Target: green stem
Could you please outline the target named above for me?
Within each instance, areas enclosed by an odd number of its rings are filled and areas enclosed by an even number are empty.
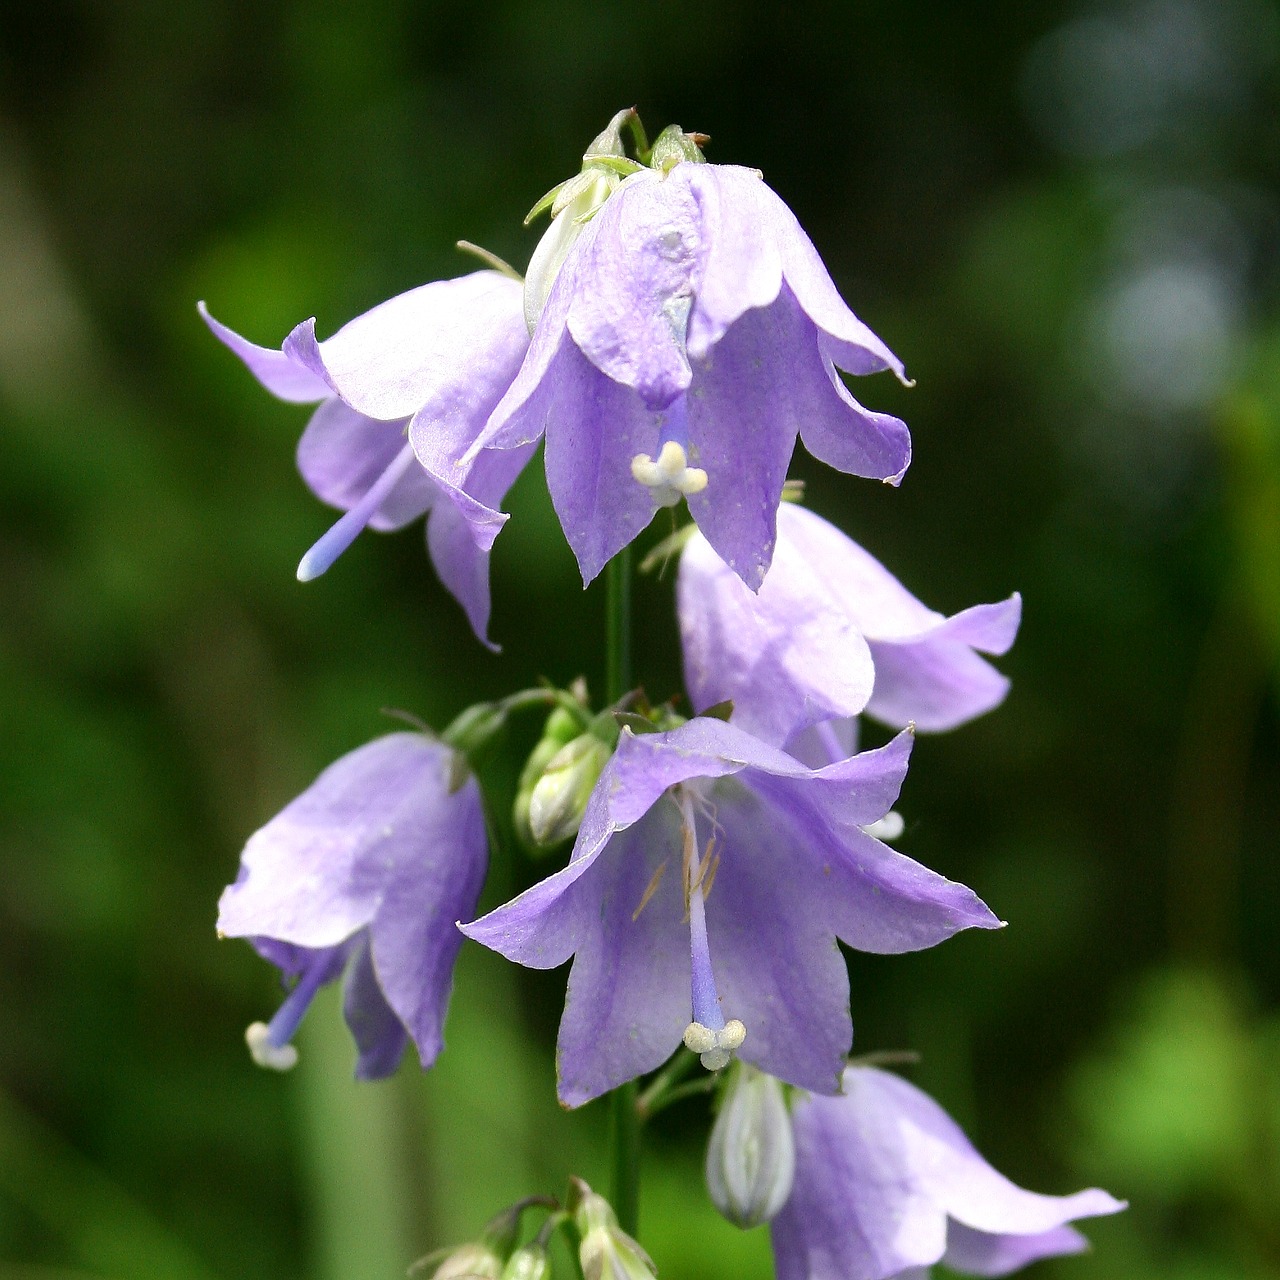
[[[606,565],[606,682],[605,701],[611,705],[631,690],[632,678],[631,649],[631,551],[627,546]]]
[[[641,1137],[637,1082],[631,1081],[614,1090],[610,1098],[611,1110],[612,1206],[624,1231],[635,1237],[638,1229]],[[632,682],[631,650],[631,556],[628,547],[612,559],[606,568],[606,702],[614,703],[630,690]]]

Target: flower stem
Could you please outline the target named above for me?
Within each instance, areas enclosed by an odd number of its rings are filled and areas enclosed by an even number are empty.
[[[638,1229],[641,1137],[637,1082],[631,1081],[614,1090],[610,1097],[611,1115],[610,1145],[612,1168],[611,1204],[624,1231],[635,1237]],[[606,702],[615,703],[630,690],[632,681],[631,654],[631,549],[626,548],[613,558],[606,567]]]
[[[631,649],[631,552],[627,546],[606,565],[606,682],[605,701],[610,704],[615,703],[630,690],[632,682]]]

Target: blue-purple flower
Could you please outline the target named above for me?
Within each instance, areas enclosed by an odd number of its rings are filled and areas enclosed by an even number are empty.
[[[558,1046],[559,1095],[566,1105],[576,1106],[664,1062],[683,1040],[711,1068],[724,1066],[732,1053],[793,1084],[824,1093],[837,1092],[852,1033],[847,972],[835,939],[870,952],[897,953],[932,946],[964,927],[995,928],[1000,922],[973,893],[899,854],[863,831],[889,811],[904,778],[912,738],[904,732],[886,746],[817,770],[721,721],[700,717],[670,732],[636,735],[626,730],[592,795],[568,866],[462,931],[521,965],[549,969],[574,958]]]
[[[454,752],[423,734],[404,732],[378,738],[343,757],[247,841],[238,878],[221,896],[218,925],[220,934],[247,938],[295,984],[270,1023],[254,1023],[245,1037],[260,1064],[287,1069],[297,1057],[290,1041],[318,987],[345,974],[343,1010],[359,1050],[357,1076],[374,1079],[394,1072],[408,1037],[413,1040],[424,1068],[438,1056],[460,936],[453,922],[473,914],[484,877],[488,850],[479,790],[473,777],[456,786]]]
[[[1008,680],[978,654],[1005,654],[1018,633],[1021,597],[974,606],[947,618],[925,606],[873,557],[834,526],[810,510],[787,502],[778,512],[778,539],[772,569],[758,592],[749,592],[704,538],[694,535],[681,556],[677,593],[687,689],[695,709],[733,700],[733,723],[778,746],[812,726],[862,713],[898,729],[910,724],[923,731],[947,730],[998,705],[1008,691]]]
[[[814,248],[791,212],[755,170],[687,161],[664,170],[644,169],[624,179],[572,242],[546,297],[524,365],[473,448],[526,446],[546,435],[546,476],[555,508],[586,582],[647,525],[657,509],[684,499],[707,540],[750,588],[758,588],[770,564],[775,539],[775,514],[798,433],[810,453],[842,471],[897,482],[910,462],[909,431],[898,418],[862,409],[847,390],[837,369],[859,374],[904,369],[894,355],[844,304]]]
[[[848,1067],[842,1097],[802,1097],[793,1104],[792,1119],[796,1149],[793,1191],[771,1226],[777,1280],[927,1280],[929,1268],[939,1261],[954,1271],[981,1276],[1003,1276],[1039,1258],[1080,1252],[1088,1243],[1069,1223],[1079,1219],[1117,1212],[1126,1206],[1096,1188],[1061,1197],[1036,1194],[1019,1188],[990,1166],[938,1104],[904,1079],[871,1067]]]
[[[298,324],[278,350],[255,346],[199,308],[213,333],[238,356],[266,389],[287,402],[319,403],[298,445],[297,461],[303,478],[320,499],[347,512],[303,557],[297,575],[304,581],[322,574],[366,526],[382,530],[398,529],[431,511],[427,534],[430,555],[442,581],[463,607],[477,635],[484,641],[489,617],[488,552],[505,518],[495,511],[533,450],[479,451],[464,464],[460,461],[519,369],[528,345],[520,283],[496,271],[481,271],[455,279],[428,283],[383,303],[348,323],[328,340],[317,342],[314,319]]]

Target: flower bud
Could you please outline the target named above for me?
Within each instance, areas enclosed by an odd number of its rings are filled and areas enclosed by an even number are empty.
[[[580,1237],[579,1258],[585,1280],[653,1280],[657,1268],[642,1247],[619,1227],[616,1216],[608,1202],[578,1177],[571,1180],[570,1210]]]
[[[430,1274],[430,1280],[500,1280],[504,1270],[504,1259],[489,1243],[469,1242],[446,1252],[443,1258]],[[423,1271],[440,1254],[434,1254],[410,1269],[411,1274]]]
[[[535,842],[542,845],[555,844],[576,834],[593,788],[611,755],[611,748],[592,732],[580,735],[560,749],[546,766],[531,792],[528,812],[530,832]]]
[[[785,1205],[792,1188],[795,1166],[795,1149],[791,1122],[780,1081],[744,1063],[734,1070],[710,1136],[706,1164],[706,1176],[711,1199],[726,1218],[745,1229],[767,1222]]]
[[[546,1248],[535,1240],[515,1250],[503,1268],[500,1280],[547,1280],[551,1272],[550,1260]]]

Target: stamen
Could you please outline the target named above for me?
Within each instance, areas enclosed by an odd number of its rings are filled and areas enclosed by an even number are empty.
[[[297,568],[298,581],[307,582],[321,576],[351,544],[368,523],[415,459],[413,447],[407,443],[359,501],[329,528],[304,555]]]
[[[679,802],[683,819],[684,848],[683,855],[691,948],[691,998],[693,1019],[684,1032],[684,1042],[691,1051],[698,1053],[703,1066],[709,1070],[719,1070],[728,1064],[734,1051],[743,1043],[746,1033],[745,1025],[738,1019],[725,1020],[715,982],[708,945],[705,912],[705,897],[718,860],[712,858],[710,842],[703,858],[699,856],[692,798],[688,790],[681,787]]]
[[[638,905],[633,913],[632,918],[633,923],[637,921],[657,890],[667,868],[667,863],[665,859],[659,866],[649,882]]]
[[[298,1051],[291,1041],[320,986],[334,974],[330,955],[321,954],[306,968],[269,1023],[255,1022],[246,1029],[245,1040],[252,1058],[258,1066],[279,1071],[287,1071],[297,1063]]]

